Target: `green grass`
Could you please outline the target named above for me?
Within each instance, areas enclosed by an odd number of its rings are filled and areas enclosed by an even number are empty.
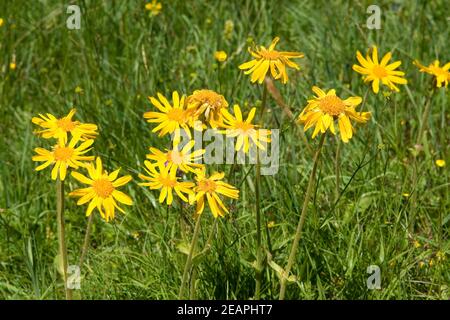
[[[414,143],[431,77],[419,72],[411,62],[417,58],[426,65],[437,58],[445,63],[449,61],[448,7],[444,1],[377,1],[382,10],[382,30],[368,30],[365,26],[369,2],[339,1],[163,1],[162,14],[149,18],[142,1],[77,1],[82,10],[82,30],[68,30],[66,8],[60,1],[17,1],[0,3],[0,17],[5,20],[0,33],[0,299],[64,299],[62,283],[54,262],[57,251],[55,202],[56,188],[48,170],[34,172],[33,147],[51,145],[34,135],[31,118],[38,113],[49,112],[59,116],[76,106],[78,119],[99,124],[100,136],[96,139],[94,154],[102,156],[108,170],[119,166],[136,179],[122,190],[134,198],[135,206],[109,224],[95,217],[90,250],[77,299],[172,299],[177,297],[186,256],[177,247],[188,242],[193,232],[192,208],[186,208],[181,216],[178,202],[168,210],[157,202],[157,194],[137,185],[138,177],[148,146],[165,148],[169,140],[153,134],[141,115],[152,108],[145,97],[161,92],[167,95],[176,90],[187,94],[200,87],[220,90],[231,104],[238,103],[247,111],[261,99],[262,88],[251,83],[236,66],[249,59],[246,40],[250,37],[257,43],[268,44],[274,36],[281,36],[279,49],[305,52],[301,72],[289,70],[290,81],[285,87],[278,83],[277,87],[295,115],[299,114],[311,93],[312,85],[335,89],[345,96],[354,95],[364,96],[367,87],[351,66],[356,63],[355,52],[376,43],[382,53],[392,50],[394,59],[403,61],[401,69],[407,73],[408,85],[388,98],[369,92],[366,107],[375,115],[341,150],[342,195],[334,206],[336,140],[329,136],[325,143],[315,191],[309,209],[293,272],[299,279],[287,288],[287,299],[448,299],[450,278],[448,259],[450,253],[449,234],[450,207],[449,172],[450,155],[448,91],[440,90],[434,95],[423,152],[417,158],[419,177],[417,184],[412,180]],[[240,186],[240,199],[232,203],[230,215],[219,221],[210,252],[196,264],[197,299],[248,299],[254,296],[255,272],[251,265],[255,259],[254,171],[251,165],[243,165],[228,180]],[[302,130],[284,115],[271,98],[264,120],[266,128],[281,128],[280,169],[277,175],[263,177],[261,203],[264,224],[273,220],[276,227],[269,229],[272,259],[279,265],[286,265],[312,164],[312,156],[300,136]],[[85,209],[71,199],[66,202],[66,223],[69,265],[78,261],[86,224]],[[277,276],[271,268],[265,268],[261,298],[277,298],[279,287]],[[368,265],[377,265],[381,268],[382,290],[367,290]],[[204,245],[213,224],[212,215],[205,211],[199,246]],[[417,219],[411,231],[411,205],[403,193],[417,194]],[[215,50],[225,50],[230,57],[220,71],[220,82],[214,55]],[[233,20],[234,29],[229,40],[223,34],[225,20]],[[447,159],[447,168],[437,168],[435,159]],[[65,184],[71,190],[79,186],[72,178]],[[308,131],[308,143],[314,149],[319,139],[312,140]],[[437,261],[437,252],[447,254],[447,260]],[[18,67],[9,71],[8,65],[14,58]],[[230,166],[216,166],[227,173]],[[264,232],[263,242],[267,249],[267,238]]]

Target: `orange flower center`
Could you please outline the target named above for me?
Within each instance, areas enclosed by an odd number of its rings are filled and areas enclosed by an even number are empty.
[[[108,180],[104,178],[97,180],[93,182],[92,186],[94,190],[97,195],[98,196],[102,198],[107,198],[111,195],[115,188],[114,187],[112,183]]]
[[[58,120],[57,121],[57,126],[63,130],[67,132],[68,132],[72,131],[75,127],[76,123],[72,121],[69,119],[63,118]]]
[[[172,188],[176,186],[177,184],[177,179],[172,179],[168,176],[160,176],[159,179],[159,181],[163,186],[168,187],[172,187]]]
[[[435,76],[444,75],[448,75],[449,73],[450,72],[446,71],[442,68],[434,66],[430,66],[431,73],[435,75]]]
[[[183,159],[182,155],[179,151],[175,150],[174,150],[167,152],[167,160],[173,162],[173,163],[178,165],[182,163],[183,163]]]
[[[74,151],[72,148],[68,147],[61,147],[57,146],[54,150],[54,156],[55,160],[62,161],[68,161],[73,155]]]
[[[282,55],[277,51],[260,50],[258,53],[265,59],[268,60],[278,60]]]
[[[323,112],[328,114],[332,116],[336,116],[342,113],[345,109],[345,105],[342,100],[338,97],[333,95],[322,97],[319,102],[319,107]]]
[[[254,125],[250,123],[248,123],[244,121],[239,122],[239,121],[235,123],[235,125],[236,129],[240,130],[242,134],[244,134],[253,129],[254,129]]]
[[[168,112],[167,115],[168,119],[174,121],[181,123],[179,122],[184,122],[185,118],[185,114],[183,110],[182,109],[178,109],[174,108]]]
[[[189,97],[187,101],[188,104],[194,104],[196,109],[196,116],[204,112],[207,118],[210,112],[217,113],[223,108],[227,106],[226,100],[222,96],[215,92],[211,90],[200,90]]]
[[[378,65],[377,65],[375,66],[374,66],[372,71],[374,75],[378,78],[383,78],[387,76],[388,76],[387,72],[385,68]]]
[[[213,192],[216,190],[217,186],[216,182],[212,180],[208,179],[204,179],[200,181],[199,180],[197,187],[198,187],[198,191],[209,192]]]

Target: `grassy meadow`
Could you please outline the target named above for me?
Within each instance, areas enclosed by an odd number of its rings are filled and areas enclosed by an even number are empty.
[[[412,63],[416,58],[425,66],[438,59],[443,65],[450,60],[448,3],[444,1],[377,1],[382,11],[381,30],[369,30],[366,26],[368,1],[244,0],[161,1],[162,11],[153,17],[143,1],[74,1],[81,9],[81,30],[70,30],[66,27],[67,3],[53,0],[29,1],[0,1],[0,90],[0,299],[64,299],[64,286],[57,266],[56,187],[48,168],[37,172],[32,157],[36,147],[51,148],[52,143],[37,136],[31,118],[45,112],[61,118],[75,106],[77,120],[98,124],[99,135],[90,154],[101,156],[108,171],[121,167],[121,174],[133,175],[133,180],[121,189],[133,199],[134,204],[108,223],[94,210],[90,247],[81,274],[81,289],[72,291],[74,299],[177,299],[189,245],[194,229],[194,207],[176,200],[171,207],[158,202],[159,191],[138,185],[148,147],[166,148],[171,140],[151,132],[155,124],[147,123],[142,114],[154,109],[147,97],[161,93],[169,98],[174,90],[187,95],[198,89],[212,89],[225,96],[231,108],[238,103],[245,114],[261,104],[263,85],[254,84],[237,66],[252,59],[246,48],[253,43],[268,46],[274,37],[280,37],[279,50],[304,52],[305,58],[295,60],[301,67],[300,71],[288,68],[289,82],[273,82],[283,101],[269,93],[262,127],[280,130],[279,173],[262,177],[259,204],[262,214],[262,245],[264,249],[264,266],[261,282],[261,299],[278,299],[280,285],[275,266],[286,266],[320,136],[312,139],[312,128],[303,135],[303,127],[286,114],[287,107],[296,119],[312,95],[311,86],[336,90],[342,97],[357,96],[364,97],[363,109],[373,113],[366,125],[360,125],[349,143],[339,142],[339,134],[326,136],[298,250],[290,273],[297,277],[286,289],[286,299],[448,299],[450,295],[449,239],[450,213],[450,125],[448,88],[433,89],[432,76],[422,72]],[[195,259],[189,279],[189,299],[252,299],[255,294],[256,226],[255,165],[213,165],[208,169],[226,172],[224,180],[240,189],[239,199],[225,202],[231,212],[216,222],[208,207],[204,210],[197,249],[206,251]],[[409,83],[399,86],[400,92],[392,92],[384,85],[376,95],[353,68],[358,50],[365,54],[370,46],[377,44],[380,56],[390,50]],[[78,206],[74,198],[65,197],[65,226],[69,265],[77,265],[87,225],[86,206]],[[366,283],[369,265],[380,266],[381,289],[369,290]],[[65,192],[80,188],[80,183],[68,176]],[[213,56],[218,49],[227,52],[227,60],[219,63]],[[424,106],[432,93],[429,117],[423,122]],[[422,141],[415,142],[421,125],[426,125]],[[437,159],[446,160],[447,166],[436,166]]]

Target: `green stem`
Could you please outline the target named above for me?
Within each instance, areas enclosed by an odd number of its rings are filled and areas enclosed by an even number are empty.
[[[198,215],[194,230],[193,238],[192,239],[188,256],[184,269],[182,280],[179,292],[179,297],[177,298],[182,299],[184,296],[185,288],[187,283],[188,277],[188,275],[191,269],[192,265],[192,260],[195,249],[198,239],[200,231],[200,222],[202,215]]]
[[[340,153],[341,145],[340,138],[336,136],[337,145],[336,149],[335,164],[336,186],[335,193],[335,202],[337,202],[340,196]]]
[[[67,250],[65,240],[64,212],[64,181],[61,181],[58,177],[57,184],[57,219],[58,237],[59,253],[62,263],[65,294],[66,300],[72,300],[72,290],[67,287],[67,277],[68,279],[67,270],[68,266],[67,257]]]
[[[256,152],[257,153],[256,174],[255,192],[256,200],[256,233],[257,250],[256,261],[256,280],[255,295],[255,299],[259,300],[260,298],[261,287],[263,270],[263,254],[261,230],[261,209],[260,205],[261,181],[261,166],[258,148]],[[263,122],[263,117],[266,106],[267,94],[267,86],[264,84],[262,101],[259,122],[261,126]]]
[[[419,181],[418,174],[418,167],[417,158],[420,152],[420,149],[417,149],[413,161],[413,165],[412,182],[414,186],[414,191],[411,198],[411,211],[409,227],[409,231],[413,233],[416,220],[417,202],[417,197]],[[427,127],[427,124],[431,107],[432,96],[433,96],[435,89],[434,85],[430,91],[426,101],[424,111],[422,115],[422,119],[420,125],[418,135],[417,134],[416,146],[420,146],[424,137],[424,134]]]
[[[304,200],[301,215],[297,227],[296,232],[290,253],[287,265],[285,269],[284,268],[284,273],[280,280],[280,288],[279,299],[284,300],[286,288],[287,278],[293,265],[298,245],[301,238],[303,226],[304,224],[308,206],[314,183],[320,155],[322,147],[324,143],[326,135],[322,134],[320,142],[317,150],[314,157],[313,169],[310,175],[308,184]]]
[[[207,240],[205,245],[203,249],[200,253],[201,254],[206,254],[210,249],[212,240],[215,232],[214,232],[218,223],[218,218],[215,218],[213,224]],[[195,266],[194,265],[192,272],[190,290],[190,295],[189,299],[192,300],[196,299],[196,286],[197,270]]]
[[[423,135],[427,127],[427,124],[431,107],[431,103],[433,94],[434,92],[434,87],[430,92],[429,96],[427,98],[424,111],[422,115],[422,120],[420,124],[419,132],[417,137],[416,144],[421,144],[423,137]]]
[[[80,257],[79,264],[79,265],[80,270],[83,266],[84,261],[87,254],[87,252],[89,248],[90,237],[94,214],[91,213],[89,216],[87,225],[85,235],[84,241]]]

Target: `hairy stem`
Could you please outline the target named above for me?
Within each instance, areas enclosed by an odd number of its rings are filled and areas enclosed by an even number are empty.
[[[314,157],[313,168],[310,175],[306,192],[304,200],[301,215],[297,227],[294,239],[286,268],[284,269],[284,273],[280,280],[280,288],[279,299],[284,300],[287,282],[287,278],[294,263],[295,257],[299,242],[301,238],[303,226],[305,221],[307,210],[308,205],[312,191],[314,183],[321,151],[323,145],[325,140],[326,134],[322,134],[320,142]]]
[[[67,251],[65,239],[64,213],[64,181],[61,181],[58,177],[57,184],[57,219],[58,237],[59,253],[62,263],[64,284],[65,294],[66,300],[72,300],[72,290],[67,287],[67,277],[68,279],[67,270],[68,266],[67,255]]]
[[[179,292],[179,299],[183,299],[186,285],[187,284],[188,276],[192,266],[192,260],[195,249],[198,239],[200,231],[200,223],[202,215],[200,215],[202,214],[198,215],[194,230],[193,238],[192,239],[188,256],[184,269],[182,280]]]

